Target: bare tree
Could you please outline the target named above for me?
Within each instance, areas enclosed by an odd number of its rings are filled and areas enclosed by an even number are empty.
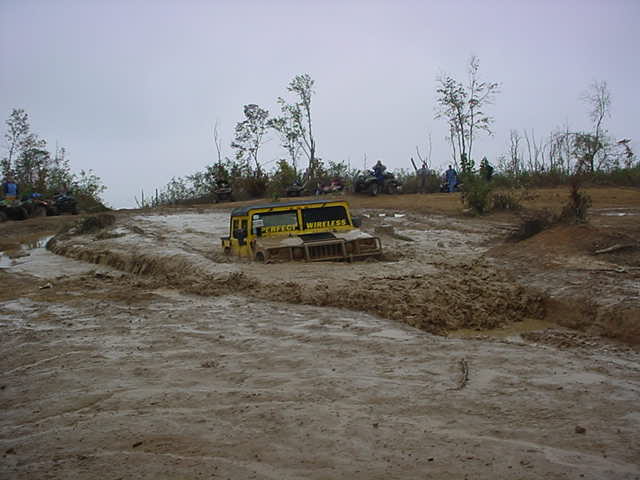
[[[418,145],[416,148],[416,153],[421,163],[422,164],[426,164],[427,168],[430,168],[431,163],[432,147],[432,139],[431,132],[428,132],[427,137],[426,152],[424,158],[422,155]]]
[[[520,172],[521,163],[520,148],[520,143],[522,138],[517,130],[513,129],[510,130],[509,145],[509,167],[513,175],[518,176]]]
[[[464,86],[448,75],[444,75],[437,79],[439,86],[436,91],[439,95],[437,100],[440,108],[436,114],[435,118],[445,118],[449,126],[449,139],[451,143],[455,161],[457,162],[459,152],[461,157],[467,154],[467,136],[466,132],[467,116],[466,108],[467,100],[467,93]]]
[[[475,130],[484,131],[491,136],[492,132],[490,128],[494,118],[487,115],[483,110],[485,106],[493,103],[496,95],[499,91],[499,85],[495,82],[486,82],[481,80],[479,76],[479,60],[477,56],[473,55],[469,60],[468,113],[469,148],[468,155],[469,159],[472,160],[472,152]]]
[[[544,160],[545,146],[542,140],[538,142],[536,139],[534,130],[532,128],[529,134],[525,128],[524,132],[524,136],[527,147],[528,157],[528,169],[532,172],[538,172],[544,169]]]
[[[237,123],[235,130],[235,138],[231,145],[233,148],[237,149],[236,159],[246,161],[246,165],[250,170],[250,164],[252,160],[255,164],[256,172],[259,176],[261,172],[261,167],[258,158],[258,152],[264,142],[264,138],[267,128],[267,123],[269,112],[255,104],[244,105],[245,120]]]
[[[286,104],[281,103],[283,115],[269,120],[268,126],[276,131],[280,137],[281,145],[289,155],[289,159],[293,168],[293,172],[297,177],[298,171],[298,158],[301,152],[303,139],[302,138],[303,134],[299,124],[290,113]]]
[[[559,170],[568,175],[572,171],[573,159],[573,144],[572,133],[567,123],[564,126],[551,132],[548,145],[549,168],[553,170]]]
[[[299,139],[299,143],[302,150],[309,160],[309,165],[308,172],[309,178],[314,178],[319,171],[320,162],[316,155],[316,145],[312,127],[311,105],[312,101],[314,81],[308,74],[304,74],[295,76],[288,86],[288,91],[293,93],[297,97],[297,101],[292,104],[287,103],[283,98],[279,98],[278,101],[285,116],[289,118]]]
[[[436,90],[438,96],[437,101],[439,105],[435,118],[445,118],[449,125],[450,137],[454,158],[460,158],[463,172],[473,170],[473,162],[472,153],[474,140],[480,130],[492,135],[491,127],[494,119],[487,115],[484,110],[487,105],[492,104],[499,89],[498,83],[482,81],[479,75],[479,59],[475,56],[471,56],[468,67],[468,82],[466,86],[449,75],[444,74],[437,79],[438,86]]]
[[[581,150],[588,167],[591,172],[601,168],[606,162],[606,149],[607,145],[606,130],[604,127],[604,121],[606,117],[610,117],[611,99],[611,95],[606,81],[594,81],[585,92],[581,95],[581,99],[589,108],[589,117],[593,124],[592,133],[587,135],[583,135],[579,140]],[[600,154],[601,158],[598,165],[595,164],[596,157]]]
[[[222,140],[221,142],[218,126],[218,121],[216,120],[213,131],[214,142],[216,149],[218,161],[218,165],[222,164]]]
[[[622,157],[624,160],[624,168],[632,168],[634,159],[635,159],[635,155],[631,148],[629,144],[630,144],[631,140],[626,138],[620,140],[616,143],[618,148],[622,150]]]
[[[28,138],[31,134],[30,133],[29,115],[22,109],[13,109],[9,117],[6,121],[7,129],[5,136],[7,143],[8,156],[2,159],[2,170],[5,175],[14,168],[14,161],[19,152],[26,143],[31,143]]]

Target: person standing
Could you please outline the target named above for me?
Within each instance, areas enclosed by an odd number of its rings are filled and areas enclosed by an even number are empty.
[[[384,173],[386,169],[386,168],[379,159],[375,165],[374,164],[373,171],[375,176],[379,184],[382,185],[384,181]]]
[[[12,201],[17,199],[19,195],[19,187],[11,174],[8,174],[5,179],[2,185],[3,187],[3,192],[5,200]]]
[[[451,165],[450,164],[448,169],[445,173],[445,177],[448,188],[448,192],[451,193],[455,191],[458,181],[457,176],[457,172],[453,169]]]
[[[480,165],[480,176],[486,180],[488,182],[490,182],[492,178],[494,172],[494,168],[488,161],[486,157],[483,157],[483,158]]]
[[[427,167],[427,163],[423,160],[421,167],[418,171],[419,185],[419,193],[426,193],[427,187],[427,182],[429,171]]]

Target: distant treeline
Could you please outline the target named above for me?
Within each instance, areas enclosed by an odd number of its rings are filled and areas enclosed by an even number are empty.
[[[605,124],[611,113],[611,96],[606,82],[595,82],[579,97],[586,106],[591,125],[589,131],[573,131],[568,125],[554,130],[545,138],[537,138],[532,130],[511,130],[506,152],[491,161],[485,157],[477,164],[474,154],[475,142],[480,134],[492,134],[494,119],[487,112],[500,92],[500,83],[481,80],[479,59],[473,55],[468,62],[468,77],[464,84],[448,74],[441,75],[436,82],[437,119],[447,121],[449,133],[445,138],[451,149],[451,159],[440,164],[452,164],[459,174],[463,184],[472,185],[487,191],[482,182],[490,183],[492,188],[534,187],[570,184],[577,173],[583,183],[640,186],[640,165],[628,139],[615,140],[608,132]],[[359,172],[343,161],[323,161],[317,154],[317,144],[312,129],[312,103],[314,82],[309,75],[298,75],[287,86],[292,100],[276,99],[281,111],[272,117],[268,111],[255,104],[244,105],[244,119],[236,124],[234,140],[229,144],[235,152],[232,159],[224,155],[216,124],[213,134],[218,159],[202,171],[189,176],[174,178],[164,187],[143,199],[136,199],[139,206],[214,200],[215,189],[222,184],[232,186],[235,200],[282,196],[291,184],[305,184],[308,193],[313,193],[317,186],[337,178],[348,188]],[[435,192],[440,190],[441,178],[431,162],[431,136],[429,132],[427,154],[423,156],[416,146],[419,164],[411,163],[413,168],[396,170],[396,177],[403,182],[403,193],[414,193],[418,191]],[[269,131],[276,134],[283,149],[283,156],[271,170],[266,170],[260,158],[261,148]],[[427,181],[418,178],[426,173]],[[304,161],[306,169],[298,168]]]
[[[64,147],[57,146],[53,152],[48,148],[46,140],[30,130],[29,114],[22,109],[13,109],[9,117],[5,122],[6,126],[5,138],[8,152],[0,161],[0,167],[3,177],[11,175],[19,186],[21,196],[37,193],[47,196],[60,192],[72,192],[84,209],[102,206],[100,196],[106,189],[101,180],[92,170],[82,170],[78,173],[73,172]]]

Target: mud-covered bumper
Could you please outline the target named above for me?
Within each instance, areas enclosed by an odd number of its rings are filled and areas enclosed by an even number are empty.
[[[345,260],[350,261],[362,258],[380,256],[382,253],[382,247],[379,238],[370,236],[366,238],[359,238],[351,240],[340,238],[306,241],[301,242],[297,245],[293,246],[287,246],[281,245],[269,247],[265,246],[258,246],[259,251],[261,251],[266,261],[278,261],[301,260],[311,262]]]

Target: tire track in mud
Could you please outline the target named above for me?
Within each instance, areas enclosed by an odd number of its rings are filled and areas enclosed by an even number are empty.
[[[454,265],[439,265],[440,271],[435,274],[392,275],[380,277],[362,276],[356,281],[346,281],[333,274],[313,285],[292,281],[265,282],[241,272],[211,273],[206,267],[217,263],[191,253],[164,256],[133,249],[129,251],[93,246],[91,240],[84,245],[66,234],[48,241],[47,248],[56,254],[91,263],[110,266],[119,270],[142,276],[156,286],[175,288],[185,292],[208,296],[239,294],[263,300],[276,300],[288,303],[342,308],[369,313],[405,323],[428,332],[443,335],[449,330],[462,328],[489,329],[520,321],[526,318],[543,318],[545,314],[545,299],[542,294],[525,289],[505,273],[480,260]]]

